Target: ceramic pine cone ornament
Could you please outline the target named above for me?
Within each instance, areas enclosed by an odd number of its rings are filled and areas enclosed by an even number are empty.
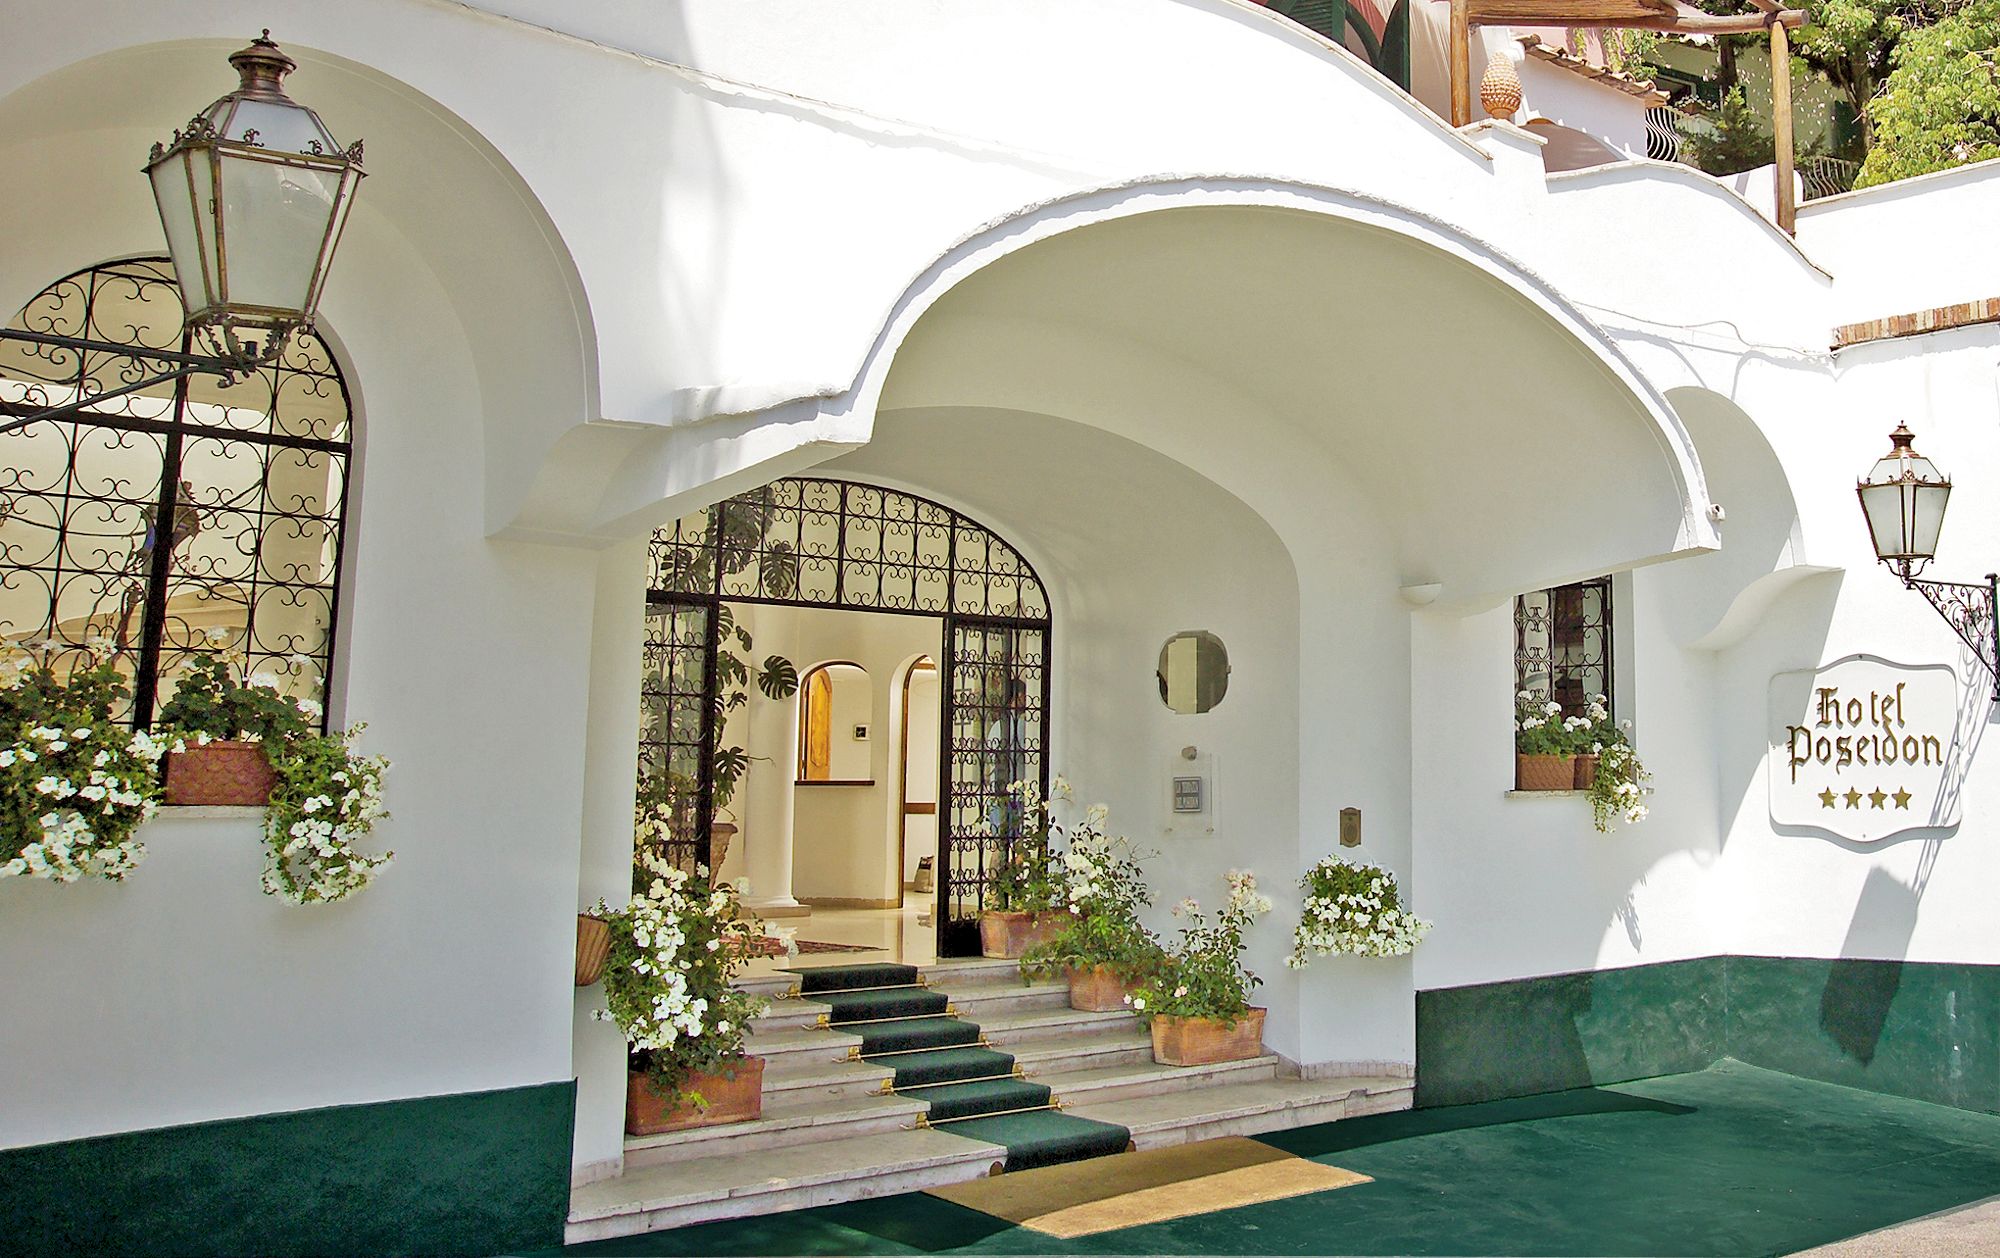
[[[1490,59],[1480,84],[1479,94],[1483,107],[1492,118],[1510,121],[1521,106],[1523,98],[1521,83],[1512,60],[1503,53],[1495,53]]]

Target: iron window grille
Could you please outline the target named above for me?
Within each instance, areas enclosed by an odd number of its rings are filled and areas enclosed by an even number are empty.
[[[176,672],[198,654],[228,656],[248,675],[266,675],[288,694],[325,705],[338,613],[352,423],[347,383],[324,341],[301,329],[276,361],[227,380],[200,374],[109,397],[153,370],[137,356],[22,341],[0,341],[0,420],[82,401],[84,407],[0,434],[0,644],[60,673],[106,654],[132,682],[132,702],[119,718],[144,727],[172,691]],[[174,271],[166,258],[143,258],[86,268],[49,285],[17,314],[9,327],[138,348],[194,352]]]
[[[1613,602],[1611,577],[1522,594],[1515,601],[1515,690],[1558,702],[1566,715],[1581,715],[1591,699],[1599,695],[1613,697]]]

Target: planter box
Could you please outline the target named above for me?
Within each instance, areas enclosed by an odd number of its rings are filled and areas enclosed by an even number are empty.
[[[1597,754],[1583,754],[1575,757],[1573,789],[1587,791],[1593,788],[1601,757]]]
[[[600,979],[610,944],[609,924],[590,915],[578,914],[575,966],[575,985],[581,987],[593,984]]]
[[[1258,1057],[1263,1053],[1261,1038],[1266,1009],[1253,1006],[1233,1027],[1227,1027],[1217,1019],[1155,1016],[1150,1024],[1154,1059],[1161,1064],[1180,1066],[1209,1064]]]
[[[1517,789],[1524,791],[1568,791],[1574,789],[1576,770],[1571,756],[1517,754]]]
[[[988,910],[979,915],[982,957],[1012,959],[1019,958],[1031,947],[1053,938],[1062,931],[1070,917],[1069,913],[1058,911],[1033,912]]]
[[[1125,998],[1131,989],[1117,978],[1108,967],[1094,966],[1089,968],[1069,971],[1069,1002],[1072,1009],[1083,1011],[1117,1011],[1126,1009]]]
[[[628,1092],[626,1112],[626,1132],[630,1135],[650,1135],[679,1130],[754,1120],[761,1116],[761,1088],[765,1059],[754,1056],[744,1056],[732,1072],[692,1076],[687,1083],[687,1090],[700,1094],[707,1103],[705,1107],[675,1104],[673,1097],[661,1096],[646,1073],[628,1070]]]
[[[245,741],[215,741],[204,745],[189,744],[185,750],[165,755],[164,803],[170,806],[266,806],[275,783],[275,774],[260,742]]]

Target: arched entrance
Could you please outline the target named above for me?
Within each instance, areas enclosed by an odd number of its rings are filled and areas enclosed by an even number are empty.
[[[719,503],[656,532],[649,561],[639,765],[640,797],[661,802],[666,822],[656,844],[682,868],[709,863],[715,810],[727,801],[742,770],[741,753],[723,746],[722,732],[759,666],[741,655],[729,604],[769,604],[934,617],[942,620],[937,909],[934,915],[939,956],[977,954],[977,917],[987,901],[987,879],[1021,829],[1025,817],[1008,790],[1015,781],[1047,786],[1050,611],[1042,581],[1016,549],[977,522],[930,499],[869,484],[821,478],[787,478]]]

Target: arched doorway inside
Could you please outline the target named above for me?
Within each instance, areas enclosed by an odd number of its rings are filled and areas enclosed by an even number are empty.
[[[639,800],[659,821],[645,840],[682,868],[719,863],[716,816],[731,804],[750,757],[731,737],[731,717],[749,704],[752,684],[772,699],[789,696],[797,673],[781,656],[755,657],[754,639],[737,624],[735,605],[839,609],[940,619],[935,930],[939,957],[977,954],[979,912],[988,905],[990,879],[1026,820],[1010,788],[1022,781],[1046,791],[1048,770],[1050,608],[1042,581],[1016,548],[964,514],[913,494],[864,483],[823,478],[787,478],[726,500],[657,531],[649,561],[639,767]]]

